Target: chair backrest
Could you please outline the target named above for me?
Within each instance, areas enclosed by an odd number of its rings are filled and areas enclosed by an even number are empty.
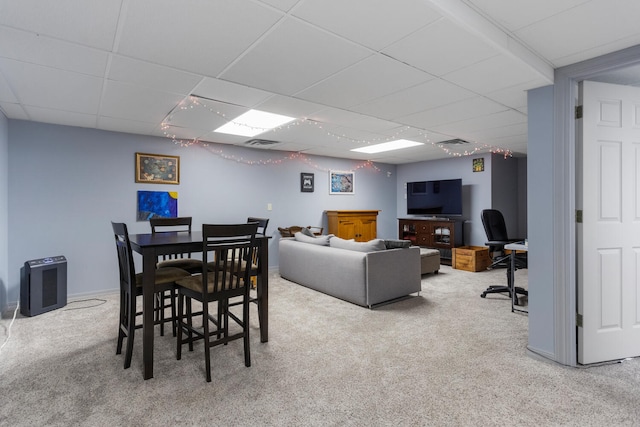
[[[175,217],[171,218],[161,217],[156,217],[154,218],[150,218],[149,222],[152,230],[152,234],[163,232],[186,232],[191,233],[192,221],[192,217]],[[159,257],[160,260],[167,260],[185,258],[185,257],[190,258],[192,253],[186,252],[184,253],[166,254]]]
[[[486,209],[481,212],[481,218],[487,237],[489,241],[509,241],[505,220],[501,212],[494,209]]]
[[[257,222],[242,224],[203,224],[202,228],[203,236],[203,262],[208,264],[210,269],[205,269],[202,274],[203,284],[203,291],[205,300],[212,295],[218,294],[226,296],[241,295],[244,291],[248,294],[250,271],[250,264],[245,261],[253,259],[253,253],[256,249],[255,237],[258,227]],[[213,283],[213,286],[207,286],[208,283]]]
[[[149,221],[151,227],[152,233],[160,232],[173,231],[184,231],[191,232],[192,222],[192,217],[176,217],[172,218],[158,217],[153,217]]]
[[[249,223],[256,222],[258,225],[257,234],[264,236],[266,236],[266,231],[269,220],[268,218],[247,217],[247,223]]]
[[[121,292],[122,291],[135,295],[133,289],[135,282],[135,270],[130,242],[127,227],[125,223],[118,223],[112,222],[112,228],[114,233],[118,259]]]

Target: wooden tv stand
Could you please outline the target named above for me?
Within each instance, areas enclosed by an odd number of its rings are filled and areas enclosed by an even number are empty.
[[[438,249],[440,253],[441,264],[451,265],[453,252],[453,248],[463,245],[463,238],[462,221],[443,218],[399,218],[399,239],[409,240],[415,245],[430,248]]]

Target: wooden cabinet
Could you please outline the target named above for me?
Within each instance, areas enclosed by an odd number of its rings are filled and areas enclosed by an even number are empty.
[[[410,240],[414,245],[437,249],[441,252],[441,263],[450,265],[453,254],[452,249],[463,244],[462,222],[453,220],[418,219],[410,218],[405,219],[399,219],[399,238],[405,240]]]
[[[325,211],[328,219],[328,233],[344,239],[355,239],[356,241],[365,242],[376,238],[377,234],[377,217],[379,210],[342,210],[338,211]]]

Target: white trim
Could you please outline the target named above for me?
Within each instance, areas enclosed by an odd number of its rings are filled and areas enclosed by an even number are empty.
[[[596,76],[605,72],[640,63],[640,45],[592,59],[556,69],[554,91],[554,114],[557,119],[554,123],[553,178],[555,191],[553,196],[554,216],[554,263],[553,267],[554,287],[554,314],[555,361],[565,365],[577,366],[576,314],[576,267],[575,198],[575,175],[576,165],[574,111],[577,97],[576,83]]]

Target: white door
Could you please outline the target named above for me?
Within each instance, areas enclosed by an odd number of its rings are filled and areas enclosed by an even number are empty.
[[[582,211],[583,222],[577,224],[578,294],[578,364],[588,364],[631,357],[640,356],[640,294],[639,290],[640,260],[640,88],[584,81],[581,86],[583,117],[577,124],[577,158],[583,157],[578,170],[576,204]]]

